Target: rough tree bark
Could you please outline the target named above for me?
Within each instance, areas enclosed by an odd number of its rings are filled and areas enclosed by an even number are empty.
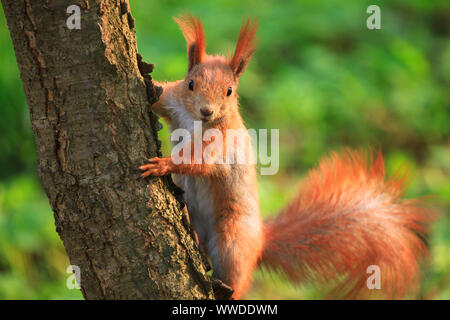
[[[143,181],[137,168],[148,158],[156,155],[158,151],[155,127],[158,121],[148,112],[149,101],[157,99],[150,77],[140,73],[133,18],[130,13],[128,0],[49,0],[43,1],[21,0],[1,0],[11,35],[26,95],[36,142],[41,180],[54,213],[56,228],[66,248],[71,263],[81,268],[81,289],[86,299],[198,299],[213,298],[212,286],[196,246],[188,231],[189,227],[181,205],[172,193],[169,179],[152,178]],[[66,24],[68,6],[74,4],[81,8],[81,29],[70,30]]]

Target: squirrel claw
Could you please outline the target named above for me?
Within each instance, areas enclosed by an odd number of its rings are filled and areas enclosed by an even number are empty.
[[[155,158],[151,158],[147,160],[149,163],[157,163],[161,161],[162,159],[163,158],[153,157]]]
[[[168,170],[169,168],[167,163],[164,158],[153,157],[155,158],[148,159],[149,164],[145,164],[139,167],[140,170],[145,171],[141,174],[142,178],[144,178],[151,175],[154,176],[161,176],[165,175],[169,172]]]
[[[219,300],[234,300],[232,296],[233,296],[234,290],[229,286],[217,278],[213,277],[211,277],[212,285],[214,294],[216,299]]]

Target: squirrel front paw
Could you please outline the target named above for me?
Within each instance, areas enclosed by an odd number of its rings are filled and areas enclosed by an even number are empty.
[[[150,175],[155,176],[161,176],[169,174],[171,171],[171,159],[166,157],[162,158],[155,157],[148,160],[149,163],[141,166],[138,168],[144,172],[140,175],[144,178],[150,176]]]

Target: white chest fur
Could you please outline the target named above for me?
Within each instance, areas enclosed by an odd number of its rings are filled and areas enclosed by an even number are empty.
[[[214,206],[209,178],[205,177],[197,177],[181,175],[173,175],[173,180],[184,192],[184,201],[186,202],[190,216],[194,225],[200,241],[205,244],[210,241],[214,227]],[[173,130],[180,128],[185,129],[192,133],[194,132],[194,120],[189,112],[184,107],[179,105],[175,99],[171,100],[170,109],[171,113],[172,129]]]

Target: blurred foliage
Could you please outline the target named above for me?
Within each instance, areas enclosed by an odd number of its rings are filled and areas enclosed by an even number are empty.
[[[55,230],[53,218],[47,199],[43,194],[40,186],[34,174],[17,176],[0,185],[0,299],[60,299],[81,298],[80,290],[68,290],[65,285],[64,274],[69,263],[63,247]]]
[[[423,282],[418,298],[431,299],[450,299],[450,127],[450,6],[446,0],[375,1],[381,8],[382,30],[366,29],[367,8],[374,1],[302,0],[296,1],[226,0],[156,1],[130,0],[132,13],[135,18],[139,51],[146,61],[157,64],[152,77],[159,80],[176,80],[184,77],[187,64],[185,42],[172,18],[188,10],[202,18],[206,31],[208,53],[232,53],[242,19],[250,15],[260,21],[258,50],[241,80],[239,91],[242,114],[249,128],[280,128],[280,171],[277,175],[260,177],[259,189],[263,215],[276,213],[292,196],[301,178],[320,158],[332,150],[373,146],[383,150],[390,173],[406,165],[411,173],[411,181],[405,196],[428,196],[429,202],[438,209],[441,215],[429,239],[432,259],[424,268]],[[38,182],[36,153],[24,94],[3,12],[0,16],[0,158],[0,299],[81,298],[80,291],[66,289],[68,259],[55,230],[52,214],[46,198]],[[251,291],[246,298],[315,299],[323,297],[323,293],[313,286],[293,287],[282,276],[258,271]],[[167,128],[161,131],[164,154],[170,151]]]

